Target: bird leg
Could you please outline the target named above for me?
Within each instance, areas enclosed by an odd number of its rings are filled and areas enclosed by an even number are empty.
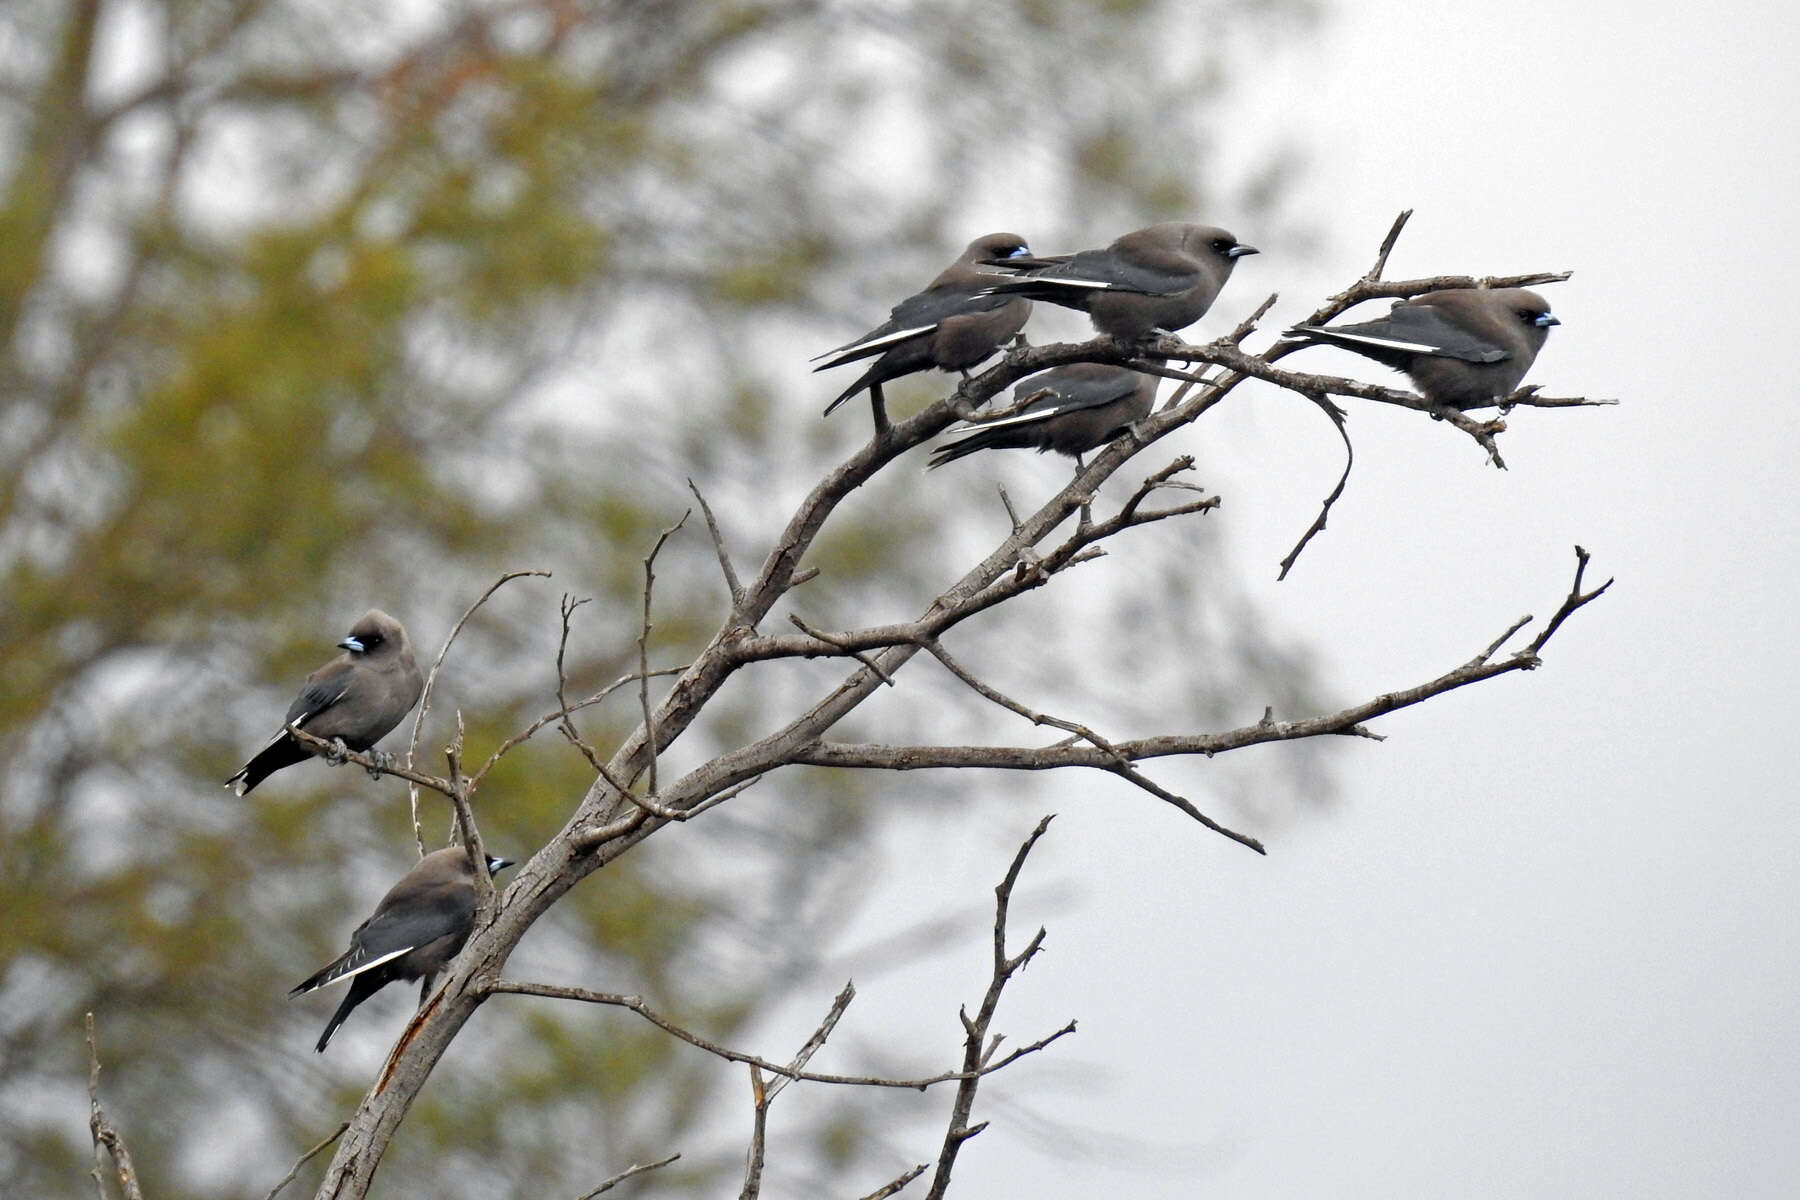
[[[869,392],[871,403],[875,435],[879,437],[887,433],[890,427],[890,423],[885,408],[885,400],[881,384],[877,382],[870,385]]]

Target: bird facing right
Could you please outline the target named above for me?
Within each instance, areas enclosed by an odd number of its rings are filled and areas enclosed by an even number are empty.
[[[1547,339],[1549,328],[1560,323],[1542,296],[1522,288],[1501,289],[1445,289],[1396,302],[1386,317],[1373,321],[1334,326],[1299,326],[1286,331],[1285,336],[1347,349],[1408,374],[1427,400],[1460,410],[1488,406],[1515,391]]]
[[[1096,330],[1125,341],[1141,341],[1160,331],[1176,332],[1197,321],[1211,306],[1241,257],[1259,253],[1221,228],[1171,221],[1126,233],[1106,247],[1068,255],[1036,257],[1024,255],[988,260],[988,265],[1018,272],[1010,278],[1002,276],[987,289],[993,294],[1026,296],[1087,312]]]
[[[286,712],[282,729],[226,782],[241,796],[249,792],[272,773],[304,761],[314,753],[286,731],[289,724],[321,739],[341,741],[345,748],[359,752],[371,749],[409,713],[422,695],[423,681],[401,623],[378,608],[362,616],[338,645],[346,651],[309,675],[301,691]]]
[[[455,957],[468,937],[476,908],[473,864],[464,847],[455,846],[428,853],[384,895],[371,916],[355,929],[347,952],[290,990],[291,998],[348,978],[350,990],[333,1014],[314,1048],[323,1053],[334,1033],[355,1008],[391,981],[423,979],[419,1004],[424,1004],[436,975]],[[490,875],[512,863],[489,855],[486,863]]]

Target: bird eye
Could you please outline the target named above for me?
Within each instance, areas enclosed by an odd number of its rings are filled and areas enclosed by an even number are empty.
[[[384,639],[382,635],[378,633],[373,633],[357,639],[364,645],[365,649],[380,645]]]
[[[1224,238],[1213,239],[1210,247],[1216,252],[1220,254],[1224,254],[1235,248],[1236,243],[1230,239]]]

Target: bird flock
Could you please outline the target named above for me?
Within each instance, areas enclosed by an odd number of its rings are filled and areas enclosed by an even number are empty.
[[[887,427],[883,383],[929,369],[967,374],[1021,335],[1036,300],[1086,312],[1098,332],[1130,344],[1186,328],[1204,316],[1242,258],[1259,252],[1221,228],[1172,221],[1129,232],[1102,248],[1040,257],[1016,234],[1000,232],[977,238],[923,290],[895,304],[885,323],[815,359],[815,371],[868,362],[862,374],[825,406],[826,415],[866,389],[877,431]],[[1491,405],[1516,390],[1557,320],[1542,297],[1523,289],[1446,289],[1395,302],[1387,316],[1360,323],[1289,328],[1285,337],[1349,350],[1407,374],[1427,400],[1461,410]],[[419,701],[424,682],[400,621],[371,609],[338,645],[344,652],[308,676],[276,735],[225,783],[244,796],[270,775],[320,753],[340,764],[346,751],[369,752],[400,723]],[[395,884],[351,936],[347,952],[291,989],[292,997],[347,979],[350,988],[315,1045],[320,1053],[352,1010],[391,981],[422,980],[421,1006],[438,974],[459,952],[472,927],[476,904],[475,867],[463,846],[431,852]],[[1118,365],[1074,363],[1038,373],[1018,383],[1007,415],[955,429],[931,454],[930,469],[988,449],[1029,448],[1080,457],[1118,437],[1153,411],[1157,379]],[[324,753],[294,737],[293,728],[331,745]],[[512,863],[490,856],[483,866],[491,874]]]

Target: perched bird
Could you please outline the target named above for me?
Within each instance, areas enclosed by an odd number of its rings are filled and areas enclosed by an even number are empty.
[[[886,424],[881,385],[886,381],[931,368],[964,373],[994,353],[1021,330],[1030,312],[1030,302],[1017,297],[983,294],[994,277],[977,266],[983,262],[1005,262],[1030,254],[1024,239],[1013,233],[989,233],[971,242],[960,257],[933,280],[927,288],[895,305],[887,322],[847,344],[814,358],[816,371],[875,356],[867,371],[826,406],[825,415],[866,387],[870,391],[878,429]]]
[[[1129,342],[1145,339],[1158,330],[1174,332],[1194,323],[1209,309],[1240,257],[1258,253],[1256,248],[1238,242],[1232,234],[1219,228],[1187,223],[1161,223],[1125,234],[1104,248],[1060,256],[989,258],[985,264],[1020,272],[1015,277],[990,282],[989,291],[997,295],[1019,295],[1085,311],[1098,331]]]
[[[1446,289],[1395,302],[1387,316],[1373,321],[1335,326],[1301,326],[1287,330],[1285,335],[1312,343],[1339,346],[1406,373],[1427,399],[1459,410],[1487,406],[1516,389],[1547,339],[1549,327],[1560,324],[1543,298],[1527,289]]]
[[[984,449],[1029,447],[1041,452],[1052,450],[1075,458],[1079,469],[1082,454],[1107,443],[1152,411],[1158,379],[1118,366],[1093,363],[1075,363],[1042,372],[1019,383],[1014,390],[1014,404],[1031,400],[1018,414],[958,430],[960,438],[940,445],[934,452],[928,468],[934,468]]]
[[[328,1022],[314,1049],[322,1053],[337,1029],[355,1008],[392,981],[422,979],[420,1005],[424,1004],[436,975],[457,955],[469,935],[476,907],[473,864],[464,847],[455,846],[428,853],[384,895],[372,915],[353,932],[349,951],[289,991],[290,998],[350,978],[350,990]],[[490,855],[486,862],[490,876],[513,863]]]
[[[302,746],[284,727],[291,724],[316,737],[340,743],[347,750],[368,751],[406,716],[419,700],[424,684],[401,623],[380,610],[369,610],[338,645],[346,651],[309,675],[300,693],[287,710],[283,729],[225,783],[244,796],[272,773],[307,759],[314,752]]]

